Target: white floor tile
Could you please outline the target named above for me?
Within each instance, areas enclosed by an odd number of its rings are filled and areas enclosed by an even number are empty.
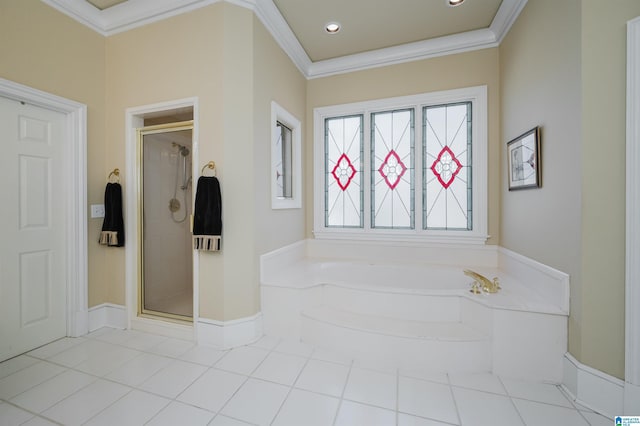
[[[87,339],[81,338],[72,338],[66,337],[43,346],[28,352],[28,355],[34,357],[42,359],[47,359],[51,357],[56,355],[61,352],[77,345],[84,342]]]
[[[132,349],[143,351],[147,351],[156,346],[169,339],[167,337],[148,333],[141,332],[134,330],[128,330],[129,334],[131,337],[123,343],[123,345]]]
[[[34,415],[26,411],[7,403],[0,401],[0,425],[20,425],[25,422],[34,417]]]
[[[386,426],[395,424],[396,417],[396,413],[393,411],[349,401],[346,400],[341,403],[336,420],[335,426]]]
[[[468,389],[458,388],[453,387],[453,391],[462,424],[466,426],[483,426],[487,425],[498,426],[511,426],[524,425],[510,398],[505,396]]]
[[[208,426],[253,426],[251,424],[222,415],[218,415]]]
[[[152,347],[147,351],[155,354],[175,358],[177,358],[184,354],[195,347],[194,342],[183,340],[170,338],[163,341],[157,345]]]
[[[222,351],[211,347],[197,345],[179,357],[179,359],[184,361],[191,362],[210,367],[212,366],[226,354],[226,351]]]
[[[142,353],[120,366],[104,377],[129,386],[137,387],[173,361],[171,358],[163,357],[158,355],[146,353]]]
[[[426,370],[408,369],[399,369],[399,376],[410,377],[428,381],[444,384],[450,384],[449,379],[446,373],[430,371]]]
[[[21,426],[58,426],[57,424],[41,417],[36,416],[24,423],[21,423]]]
[[[246,346],[230,350],[222,359],[215,364],[215,368],[246,375],[250,375],[266,357],[270,353],[266,350],[254,347]]]
[[[253,373],[252,376],[257,378],[282,384],[290,386],[294,383],[296,379],[305,365],[307,359],[298,356],[275,352],[271,352]]]
[[[398,413],[398,426],[450,426],[450,423],[445,423],[406,414],[402,413]]]
[[[612,426],[613,422],[613,419],[609,418],[593,412],[580,412],[586,419],[591,426]]]
[[[135,332],[131,330],[111,329],[95,336],[94,339],[113,344],[120,345],[124,344],[128,340],[133,336]]]
[[[344,390],[349,370],[348,366],[318,360],[310,359],[295,383],[295,387],[332,396],[341,397]]]
[[[156,394],[173,399],[181,393],[208,369],[203,366],[174,359],[171,363],[161,369],[147,380],[140,385],[140,389]]]
[[[513,399],[514,404],[524,420],[527,426],[547,426],[551,425],[574,426],[589,426],[589,423],[581,416],[577,410],[525,400]]]
[[[511,397],[549,404],[557,405],[569,408],[575,408],[563,393],[559,390],[557,386],[551,384],[528,382],[511,379],[501,378],[502,381],[508,393]]]
[[[110,350],[94,355],[85,361],[74,367],[74,369],[90,374],[101,377],[113,371],[122,365],[141,354],[141,352],[127,348],[118,346],[112,346]]]
[[[65,368],[44,361],[40,361],[32,365],[7,376],[0,380],[0,399],[8,400],[33,387],[65,371]]]
[[[201,426],[207,425],[213,418],[215,414],[200,408],[174,401],[163,409],[150,421],[145,426],[173,426],[178,425]]]
[[[395,410],[396,406],[397,385],[396,376],[389,374],[352,367],[344,393],[344,398],[355,401]]]
[[[263,336],[257,341],[250,345],[251,346],[260,348],[268,350],[272,350],[273,349],[280,343],[281,339],[276,337],[270,336],[265,336],[267,335]]]
[[[55,421],[67,425],[75,425],[82,424],[131,391],[131,388],[115,383],[100,379],[58,403],[52,407],[44,411],[42,415]]]
[[[345,354],[338,351],[322,348],[316,348],[313,352],[311,356],[312,359],[320,360],[350,366],[354,360],[351,357]]]
[[[68,370],[28,390],[13,398],[11,402],[21,407],[36,413],[40,413],[81,389],[97,380],[95,377],[76,371]]]
[[[339,404],[339,399],[310,392],[294,389],[290,393],[272,424],[274,426],[332,426]]]
[[[398,406],[398,410],[402,412],[440,421],[458,424],[458,417],[456,408],[451,391],[451,388],[447,385],[410,378],[404,377],[399,377]]]
[[[143,425],[157,414],[161,410],[170,403],[170,400],[161,397],[137,390],[133,390],[122,398],[102,411],[86,423],[86,425],[97,426],[110,426],[114,425],[123,426],[129,425],[132,426]]]
[[[186,389],[178,398],[178,400],[213,412],[218,412],[243,384],[247,380],[246,376],[241,375],[213,368],[209,370]]]
[[[37,363],[41,360],[24,355],[20,355],[0,363],[0,379],[1,379]]]
[[[91,339],[85,339],[85,341],[59,353],[49,358],[49,361],[69,367],[74,367],[92,358],[110,350],[115,346],[111,344],[100,341]]]
[[[278,412],[287,395],[289,388],[285,386],[256,379],[250,378],[232,398],[222,410],[221,413],[230,417],[259,425],[267,425],[271,423]]]
[[[353,363],[353,367],[381,372],[389,374],[396,375],[397,373],[397,366],[394,362],[390,361],[379,360],[373,359],[354,359]]]
[[[314,349],[311,345],[299,341],[291,340],[282,340],[275,348],[274,351],[288,354],[295,355],[307,358],[310,357]]]
[[[489,373],[481,373],[477,374],[449,374],[450,385],[454,386],[487,392],[504,395],[506,395],[506,392],[499,378]]]

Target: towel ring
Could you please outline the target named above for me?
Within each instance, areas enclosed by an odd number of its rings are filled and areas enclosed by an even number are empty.
[[[213,174],[215,177],[216,173],[216,166],[214,161],[209,161],[208,163],[204,165],[201,171],[201,175],[204,175],[204,173],[207,168],[213,170]]]
[[[119,179],[120,173],[120,172],[118,168],[116,168],[109,174],[108,179],[108,181],[111,183],[119,183],[120,181],[120,177]],[[112,177],[115,177],[115,182],[112,182]]]

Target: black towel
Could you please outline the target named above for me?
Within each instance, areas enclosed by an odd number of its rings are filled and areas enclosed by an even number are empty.
[[[217,251],[221,249],[221,233],[222,229],[221,210],[221,198],[220,185],[218,179],[212,176],[202,176],[198,179],[195,202],[193,225],[193,248],[198,250]]]
[[[120,247],[124,246],[125,242],[124,225],[122,209],[122,189],[119,183],[107,183],[104,199],[105,211],[105,215],[99,241],[100,244],[110,246]]]

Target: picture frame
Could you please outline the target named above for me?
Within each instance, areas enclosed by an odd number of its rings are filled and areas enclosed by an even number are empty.
[[[537,126],[507,143],[508,175],[509,191],[516,190],[541,187],[541,182],[540,127]]]

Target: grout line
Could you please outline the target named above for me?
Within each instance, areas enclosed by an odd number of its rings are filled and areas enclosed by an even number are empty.
[[[395,418],[396,426],[399,424],[399,413],[400,391],[400,375],[399,368],[396,368],[396,397],[395,414]]]
[[[353,358],[348,367],[348,371],[345,380],[339,400],[338,406],[336,411],[332,425],[335,426],[341,409],[344,401],[344,397],[346,390],[346,388],[348,385],[352,370],[354,362]]]

